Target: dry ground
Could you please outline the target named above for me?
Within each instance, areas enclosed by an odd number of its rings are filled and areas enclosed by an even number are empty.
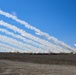
[[[44,64],[30,63],[16,61],[2,60],[0,60],[0,75],[76,75],[76,66],[72,66],[68,65],[69,66],[63,65],[52,65]]]
[[[76,75],[76,53],[75,55],[71,54],[53,54],[49,55],[43,54],[44,55],[38,54],[32,54],[18,53],[0,53],[0,75]]]
[[[19,53],[0,53],[0,59],[9,60],[21,61],[26,62],[38,63],[43,64],[57,64],[61,65],[59,64],[64,65],[75,65],[76,67],[76,53],[75,55],[73,54],[47,54],[49,55],[45,54],[33,54]]]

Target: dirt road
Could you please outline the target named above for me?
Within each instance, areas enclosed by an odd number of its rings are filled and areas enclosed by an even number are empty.
[[[29,63],[16,61],[12,61],[4,60],[0,60],[0,75],[76,75],[76,66],[68,66],[70,65],[66,66],[67,65],[63,66],[65,65],[53,65],[41,64]]]

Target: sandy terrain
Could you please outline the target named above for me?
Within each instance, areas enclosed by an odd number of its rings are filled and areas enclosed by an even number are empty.
[[[76,66],[68,66],[70,65],[66,66],[67,65],[63,66],[65,65],[55,65],[41,64],[29,63],[16,61],[12,61],[4,60],[0,60],[0,75],[76,75]]]

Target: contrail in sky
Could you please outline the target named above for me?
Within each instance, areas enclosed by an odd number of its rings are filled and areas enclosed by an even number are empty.
[[[52,41],[58,45],[59,45],[65,48],[66,49],[74,51],[75,49],[64,43],[60,41],[56,38],[52,36],[51,36],[47,33],[43,32],[35,27],[32,26],[26,22],[17,18],[17,17],[10,14],[1,10],[0,9],[0,14],[5,16],[9,18],[11,18],[17,22],[23,25],[27,28],[32,30],[35,31],[36,34],[41,36],[51,41]],[[23,35],[25,35],[24,33]]]

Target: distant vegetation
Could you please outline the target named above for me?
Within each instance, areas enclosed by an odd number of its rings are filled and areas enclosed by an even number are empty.
[[[43,64],[55,64],[68,65],[76,65],[76,54],[70,53],[21,53],[17,52],[19,53],[0,53],[0,60],[11,60],[16,61],[29,62]]]
[[[13,54],[13,53],[17,54],[21,54],[30,55],[67,55],[74,54],[75,56],[76,53],[70,52],[72,53],[55,53],[49,52],[51,53],[26,53],[14,52],[0,52],[1,53],[9,53]]]

